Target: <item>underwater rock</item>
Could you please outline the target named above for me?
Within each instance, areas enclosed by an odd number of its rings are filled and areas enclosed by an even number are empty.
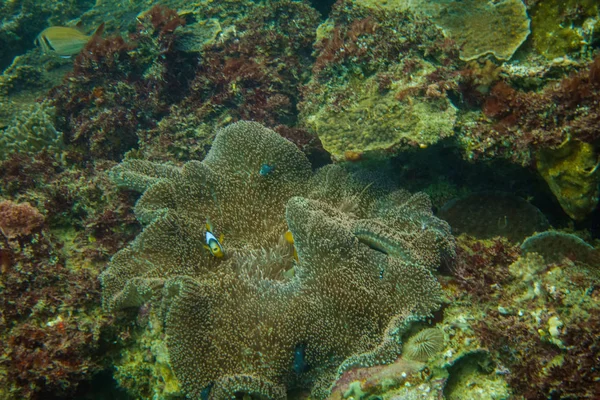
[[[511,391],[505,380],[501,374],[496,373],[496,366],[489,351],[482,349],[476,351],[466,352],[454,359],[446,367],[449,375],[443,393],[443,398],[450,400],[477,399],[506,399],[510,398]]]
[[[577,56],[582,55],[588,50],[594,39],[594,35],[600,27],[600,8],[596,0],[543,0],[545,1],[534,2],[530,9],[531,18],[532,42],[536,51],[548,59],[552,59],[569,55]]]
[[[212,148],[203,162],[188,162],[182,169],[156,168],[146,161],[126,161],[113,171],[119,183],[138,188],[148,187],[136,206],[136,216],[147,226],[131,245],[115,255],[102,277],[104,308],[113,311],[151,301],[163,314],[171,364],[185,394],[221,399],[240,392],[268,399],[282,399],[290,389],[310,389],[316,399],[326,398],[338,370],[391,363],[400,355],[399,331],[408,322],[431,313],[440,304],[440,287],[432,273],[443,257],[453,257],[455,245],[446,223],[433,217],[427,196],[400,191],[382,192],[355,181],[338,166],[325,167],[314,175],[306,158],[295,145],[257,123],[239,122],[218,132]],[[204,248],[206,219],[210,219],[217,235],[223,233],[224,258],[215,258]],[[288,228],[292,235],[298,261],[283,237]],[[259,173],[265,164],[273,167],[267,175]],[[144,178],[144,171],[150,171],[155,177]],[[293,277],[286,272],[293,268]]]
[[[78,387],[104,368],[108,350],[106,329],[112,318],[101,312],[98,273],[100,266],[81,256],[83,249],[72,245],[72,237],[67,240],[50,231],[41,214],[33,207],[24,203],[18,205],[7,199],[0,203],[0,343],[2,354],[0,358],[0,398],[7,400],[38,399],[51,397],[64,398],[75,398]]]
[[[598,156],[595,150],[594,145],[577,140],[568,139],[556,148],[547,148],[537,152],[536,166],[540,174],[544,178],[563,209],[570,217],[576,220],[582,220],[596,208],[600,194],[600,174]]]
[[[458,47],[444,37],[441,31],[428,20],[409,11],[403,12],[362,6],[358,3],[343,2],[336,5],[329,19],[320,26],[317,36],[316,57],[311,81],[302,89],[304,96],[299,106],[301,123],[318,135],[325,149],[337,160],[357,161],[365,156],[386,157],[401,149],[429,146],[446,137],[452,136],[457,111],[448,98],[447,92],[456,86],[457,76],[454,72],[458,58]]]
[[[524,253],[536,253],[542,256],[546,263],[560,263],[564,258],[568,258],[574,262],[578,262],[592,266],[595,266],[600,259],[597,251],[589,244],[577,236],[572,234],[556,231],[547,231],[532,236],[528,238],[522,243],[521,248]]]
[[[333,386],[331,396],[327,399],[334,400],[348,399],[350,397],[357,399],[365,399],[401,386],[411,381],[419,380],[418,373],[426,367],[424,363],[400,358],[390,364],[351,369],[343,373]]]
[[[480,239],[487,239],[499,236],[503,236],[514,242],[520,242],[535,232],[543,231],[549,228],[548,221],[541,211],[522,198],[503,192],[481,192],[471,194],[461,198],[452,200],[447,203],[440,209],[438,216],[448,222],[452,228],[454,236],[465,233]]]
[[[358,3],[398,10],[408,9],[418,13],[423,13],[430,17],[451,38],[458,43],[462,60],[469,61],[490,54],[494,55],[498,60],[508,60],[527,38],[530,32],[530,21],[527,15],[525,4],[520,0],[506,0],[495,2],[491,2],[484,0],[444,0],[440,1],[418,0],[393,0],[389,1],[357,0]]]

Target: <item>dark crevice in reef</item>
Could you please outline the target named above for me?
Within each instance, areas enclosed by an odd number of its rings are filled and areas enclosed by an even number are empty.
[[[329,16],[329,14],[334,4],[335,4],[336,0],[311,0],[310,2],[313,7],[320,13],[324,20],[325,19]]]

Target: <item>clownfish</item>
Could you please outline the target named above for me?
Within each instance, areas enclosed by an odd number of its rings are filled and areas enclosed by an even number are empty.
[[[213,227],[209,219],[207,219],[206,226],[206,244],[203,246],[215,257],[220,258],[224,257],[224,252],[223,247],[221,243],[223,240],[223,234],[220,235],[219,240],[213,233]]]

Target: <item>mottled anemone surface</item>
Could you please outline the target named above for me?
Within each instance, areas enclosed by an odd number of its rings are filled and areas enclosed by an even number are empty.
[[[219,131],[211,151],[203,162],[189,162],[182,169],[141,161],[126,161],[112,171],[113,179],[124,186],[144,191],[135,212],[146,228],[129,247],[116,254],[102,277],[105,309],[112,311],[141,304],[146,301],[162,302],[170,360],[185,393],[194,398],[205,396],[220,400],[243,392],[260,398],[283,399],[291,389],[310,389],[315,398],[325,398],[338,372],[359,365],[373,365],[391,362],[400,354],[399,332],[407,320],[428,315],[440,305],[442,289],[432,273],[443,257],[454,254],[454,243],[447,224],[433,216],[427,196],[399,191],[386,191],[358,181],[338,166],[328,166],[313,175],[306,157],[293,144],[258,123],[238,122]],[[217,235],[224,234],[225,258],[214,258],[204,247],[204,223],[210,218]],[[298,260],[282,237],[288,229],[293,237]],[[270,174],[260,174],[264,164],[272,166]]]

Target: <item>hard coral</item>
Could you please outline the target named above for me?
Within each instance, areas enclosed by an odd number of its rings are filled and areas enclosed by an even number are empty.
[[[146,190],[136,207],[137,217],[147,226],[131,246],[116,254],[102,277],[105,308],[115,310],[162,299],[165,323],[171,363],[187,394],[194,397],[227,398],[244,393],[263,398],[280,399],[295,388],[310,388],[317,399],[326,397],[337,372],[356,366],[366,366],[392,362],[400,352],[398,329],[410,317],[429,315],[440,303],[440,287],[432,273],[443,258],[453,256],[454,244],[448,225],[432,216],[430,203],[424,195],[410,195],[403,191],[383,192],[361,184],[338,167],[327,167],[313,176],[308,160],[292,143],[256,123],[239,122],[221,130],[204,162],[188,162],[182,169],[138,161],[127,161],[113,170],[113,178],[122,185]],[[224,233],[225,258],[216,258],[204,249],[204,223],[209,217],[217,234]],[[281,238],[289,228],[298,257],[297,263],[288,245]],[[262,173],[264,164],[273,167],[267,174]]]
[[[461,58],[466,61],[473,60],[491,54],[498,59],[508,61],[530,34],[530,22],[525,4],[520,0],[507,0],[493,3],[479,0],[467,0],[465,1],[449,1],[441,2],[415,1],[411,2],[411,9],[422,12],[432,17],[435,23],[444,29],[460,46]]]
[[[336,159],[344,160],[344,153],[384,156],[406,147],[425,147],[453,134],[456,111],[448,99],[447,92],[455,88],[458,75],[455,70],[458,63],[458,49],[453,42],[445,39],[442,33],[430,20],[407,11],[393,11],[362,6],[358,3],[344,1],[336,4],[329,20],[321,26],[322,32],[315,46],[317,50],[312,79],[303,89],[303,99],[299,105],[301,122],[318,135],[327,151]]]
[[[48,154],[58,162],[61,160],[61,156],[64,146],[62,133],[57,131],[55,117],[56,113],[55,108],[51,106],[49,101],[33,104],[15,116],[9,125],[3,132],[0,138],[0,160],[4,160],[17,153],[33,157],[43,152]]]

